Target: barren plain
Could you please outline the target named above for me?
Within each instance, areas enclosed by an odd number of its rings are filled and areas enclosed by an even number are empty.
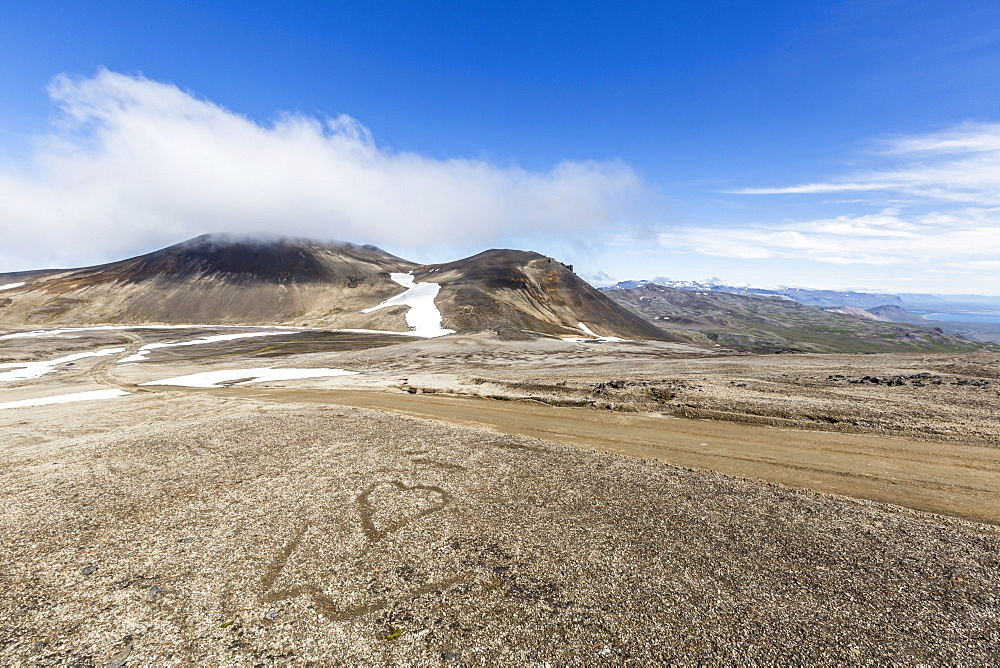
[[[34,377],[0,380],[0,538],[0,663],[147,665],[153,664],[510,663],[608,664],[661,662],[904,663],[985,663],[1000,660],[1000,422],[997,418],[1000,353],[747,355],[662,342],[570,342],[508,330],[421,340],[392,335],[294,330],[253,337],[253,328],[109,328],[0,339],[0,364],[47,362],[83,353],[106,352],[59,363]],[[249,383],[262,370],[336,368],[355,374]],[[168,378],[231,370],[220,388],[154,384]],[[57,405],[23,405],[49,396],[112,390],[119,396]],[[196,342],[237,333],[247,337]]]

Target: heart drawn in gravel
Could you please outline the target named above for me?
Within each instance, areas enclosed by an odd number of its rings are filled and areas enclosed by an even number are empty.
[[[358,496],[357,501],[362,528],[367,538],[374,542],[418,519],[442,509],[450,502],[451,498],[449,494],[439,487],[431,485],[407,485],[398,481],[374,483]]]

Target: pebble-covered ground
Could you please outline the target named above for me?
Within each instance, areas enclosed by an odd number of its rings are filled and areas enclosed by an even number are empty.
[[[100,665],[445,663],[608,664],[633,663],[984,663],[1000,661],[1000,534],[995,528],[723,476],[356,408],[270,404],[192,394],[134,396],[105,406],[49,407],[7,411],[0,424],[21,424],[17,439],[0,440],[0,558],[0,664]],[[101,428],[100,411],[114,411]]]

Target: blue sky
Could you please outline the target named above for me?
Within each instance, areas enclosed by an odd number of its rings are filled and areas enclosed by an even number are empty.
[[[657,276],[745,283],[917,291],[1000,293],[1000,3],[873,2],[592,2],[168,3],[76,2],[0,3],[0,232],[0,271],[109,261],[208,231],[275,232],[373,243],[420,261],[440,261],[494,246],[531,248],[564,258],[586,276],[616,279]]]

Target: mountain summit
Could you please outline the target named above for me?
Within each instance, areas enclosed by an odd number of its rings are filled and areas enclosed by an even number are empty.
[[[383,270],[410,270],[418,265],[392,255],[374,246],[358,246],[348,243],[323,243],[279,237],[269,239],[212,234],[206,234],[154,252],[119,262],[92,268],[97,276],[103,276],[112,266],[126,282],[136,282],[161,277],[176,281],[212,277],[232,282],[257,283],[332,283],[359,278],[358,272],[368,276]]]

